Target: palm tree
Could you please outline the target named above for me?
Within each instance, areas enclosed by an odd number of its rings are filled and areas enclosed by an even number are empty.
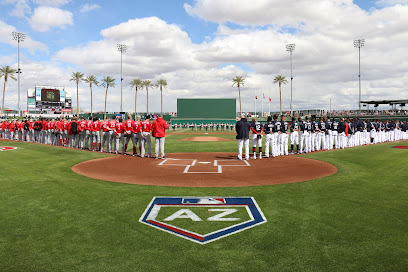
[[[77,86],[77,115],[79,115],[79,94],[78,96],[79,83],[83,81],[84,74],[81,72],[73,72],[71,76],[70,82],[71,81],[75,81]]]
[[[107,95],[109,86],[114,88],[116,84],[114,78],[110,76],[106,76],[102,79],[102,83],[101,86],[106,87],[105,100],[105,106],[104,115],[104,119],[106,119],[106,113]]]
[[[161,96],[161,115],[163,115],[163,99],[162,94],[163,86],[166,90],[167,89],[167,85],[168,85],[167,81],[164,79],[159,79],[156,83],[156,88],[160,88]]]
[[[146,117],[149,113],[148,106],[148,88],[151,87],[152,87],[152,88],[156,86],[149,80],[144,80],[142,83],[142,85],[146,88],[147,96],[147,108]]]
[[[0,69],[0,77],[1,79],[4,75],[4,87],[3,92],[2,109],[3,114],[5,111],[4,103],[5,101],[5,95],[6,85],[8,78],[9,77],[14,80],[17,80],[15,76],[13,75],[16,73],[16,69],[12,69],[11,67],[7,65],[8,66],[2,66]]]
[[[135,117],[136,119],[137,110],[136,112],[137,102],[137,93],[138,89],[143,87],[143,83],[141,79],[137,78],[131,81],[131,87],[136,89],[135,96]]]
[[[233,83],[233,85],[231,86],[237,85],[239,92],[239,99],[240,111],[240,115],[242,114],[241,101],[240,87],[243,86],[244,86],[245,78],[242,77],[244,76],[236,76],[236,77],[232,79]]]
[[[279,75],[275,77],[273,83],[279,83],[280,95],[280,115],[282,115],[282,103],[281,86],[282,84],[286,84],[288,82],[285,77],[286,76]]]
[[[99,83],[100,82],[98,82],[96,77],[94,75],[90,75],[83,79],[85,81],[83,82],[89,83],[91,92],[91,116],[93,116],[93,100],[92,89],[94,83],[97,87]]]

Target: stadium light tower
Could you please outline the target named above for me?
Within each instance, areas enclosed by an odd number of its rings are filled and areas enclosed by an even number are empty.
[[[23,42],[26,36],[26,34],[19,32],[12,32],[13,40],[16,40],[18,43],[18,71],[17,69],[18,77],[18,115],[19,117],[21,112],[20,101],[20,76],[21,72],[20,67],[20,42]]]
[[[292,104],[293,100],[292,83],[293,79],[292,68],[292,53],[295,49],[296,45],[293,43],[291,44],[287,44],[286,47],[286,51],[290,52],[290,58],[291,74],[291,94],[290,109],[290,113],[292,117],[293,115],[293,109]]]
[[[123,98],[122,93],[122,85],[123,81],[122,70],[122,54],[127,51],[127,46],[123,44],[117,44],[118,51],[121,53],[121,97],[120,112],[123,112],[123,106],[122,101],[123,103],[122,96]]]
[[[365,39],[357,39],[359,40],[354,40],[354,47],[358,48],[359,52],[359,72],[358,76],[359,80],[359,100],[358,103],[360,112],[361,110],[361,78],[360,55],[361,47],[363,47],[365,43]]]

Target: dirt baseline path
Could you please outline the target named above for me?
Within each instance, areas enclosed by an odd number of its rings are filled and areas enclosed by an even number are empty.
[[[299,182],[328,176],[337,172],[337,168],[331,164],[316,160],[292,156],[283,156],[275,158],[268,158],[245,161],[237,160],[235,153],[176,153],[168,154],[166,159],[157,159],[143,158],[119,155],[106,158],[92,160],[80,163],[71,168],[74,172],[91,178],[115,182],[144,185],[190,187],[231,187],[254,186],[281,184]]]

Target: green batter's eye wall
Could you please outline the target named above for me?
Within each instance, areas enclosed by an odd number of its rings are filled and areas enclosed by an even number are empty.
[[[177,118],[203,118],[232,119],[236,119],[236,99],[177,99]]]

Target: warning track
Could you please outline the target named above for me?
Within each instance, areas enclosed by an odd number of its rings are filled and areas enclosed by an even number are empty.
[[[284,156],[273,158],[244,161],[236,160],[236,153],[169,153],[166,160],[134,157],[119,155],[106,158],[92,160],[80,163],[71,168],[74,172],[91,178],[115,182],[144,185],[190,187],[235,187],[268,185],[300,182],[332,175],[338,171],[334,165],[325,162],[294,156]]]

